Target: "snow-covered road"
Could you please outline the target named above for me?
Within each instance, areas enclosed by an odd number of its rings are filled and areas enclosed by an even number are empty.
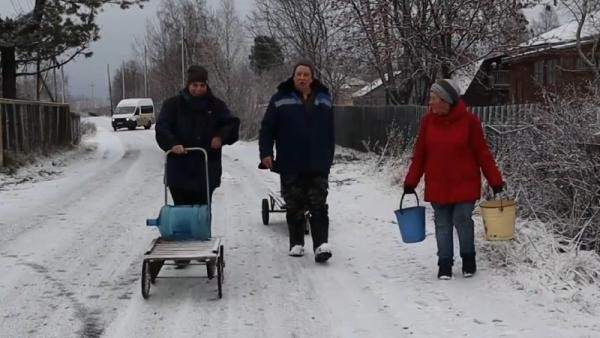
[[[449,282],[436,280],[434,225],[429,224],[426,242],[410,245],[402,243],[391,211],[397,208],[399,189],[366,169],[361,161],[340,156],[332,171],[329,202],[331,214],[330,242],[333,248],[333,257],[327,265],[315,265],[312,253],[296,259],[287,256],[287,229],[283,214],[272,214],[270,226],[261,225],[260,202],[269,187],[277,188],[278,176],[257,169],[257,144],[252,142],[241,142],[224,150],[224,181],[214,196],[213,234],[225,237],[226,263],[223,298],[218,300],[216,279],[162,279],[152,286],[149,300],[142,299],[140,292],[141,256],[158,231],[145,226],[145,218],[156,216],[163,200],[162,172],[163,154],[155,144],[153,130],[112,132],[108,118],[93,118],[99,130],[51,179],[0,187],[0,337],[432,337],[600,337],[600,322],[594,314],[583,313],[575,303],[558,303],[549,298],[516,289],[510,278],[484,260],[479,260],[480,270],[474,278],[464,279],[458,275],[460,261],[455,267],[455,278]],[[205,275],[205,270],[197,266],[183,270],[163,269],[162,275]]]

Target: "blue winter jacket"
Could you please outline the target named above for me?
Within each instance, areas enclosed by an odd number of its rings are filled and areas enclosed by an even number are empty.
[[[335,145],[333,109],[331,97],[327,88],[318,81],[313,81],[311,98],[313,105],[312,110],[308,109],[309,103],[304,103],[301,95],[294,87],[292,77],[279,85],[277,93],[273,95],[268,106],[261,124],[259,140],[260,159],[273,155],[276,164],[275,170],[281,174],[314,173],[321,173],[328,174],[333,161]],[[274,156],[273,145],[276,149],[276,156]]]

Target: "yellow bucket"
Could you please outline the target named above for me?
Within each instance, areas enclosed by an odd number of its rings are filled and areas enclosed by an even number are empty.
[[[481,211],[485,232],[485,239],[489,241],[506,240],[514,239],[514,229],[516,218],[516,204],[514,200],[504,200],[488,200],[481,202],[479,206]]]

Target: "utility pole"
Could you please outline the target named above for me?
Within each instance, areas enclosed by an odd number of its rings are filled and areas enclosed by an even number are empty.
[[[122,65],[122,99],[124,99],[126,98],[125,91],[125,64],[123,60]]]
[[[147,74],[148,70],[147,65],[147,47],[145,42],[144,47],[144,93],[145,93],[144,97],[148,98],[148,87]]]
[[[94,90],[95,84],[92,82],[90,82],[91,93],[91,97],[92,107],[95,108],[96,108],[94,96]]]
[[[111,79],[110,72],[110,68],[109,64],[107,64],[107,68],[108,84],[109,97],[110,107],[111,116],[112,116],[114,112],[113,109],[112,92]]]

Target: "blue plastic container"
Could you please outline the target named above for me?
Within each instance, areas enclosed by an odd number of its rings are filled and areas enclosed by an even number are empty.
[[[406,243],[415,243],[423,241],[425,238],[425,206],[419,206],[419,199],[415,192],[417,200],[417,207],[402,208],[402,204],[405,194],[403,194],[400,203],[400,208],[394,211],[397,219],[402,239]]]
[[[162,238],[169,240],[209,240],[211,237],[211,217],[210,210],[208,205],[179,205],[175,206],[165,205],[161,208],[158,219],[147,219],[146,226],[158,226]]]

